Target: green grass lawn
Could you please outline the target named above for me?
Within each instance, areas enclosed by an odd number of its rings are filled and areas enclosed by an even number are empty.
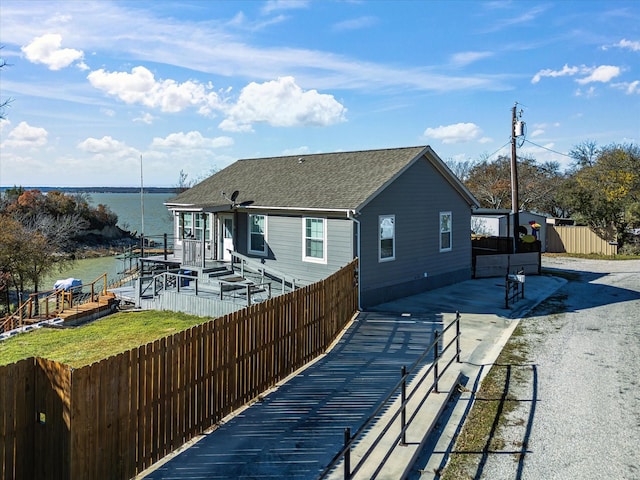
[[[0,365],[6,365],[28,357],[41,357],[67,364],[75,368],[90,364],[113,355],[120,353],[199,324],[206,322],[210,318],[198,317],[175,312],[157,311],[137,311],[135,312],[122,312],[111,315],[79,327],[58,329],[54,328],[43,328],[27,333],[17,335],[0,343]]]

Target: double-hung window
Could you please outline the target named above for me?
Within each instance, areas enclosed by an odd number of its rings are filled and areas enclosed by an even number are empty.
[[[381,215],[379,218],[379,262],[387,261],[395,260],[395,215]]]
[[[305,217],[303,220],[303,261],[322,263],[326,263],[327,259],[327,231],[325,218],[309,218]]]
[[[265,215],[253,214],[248,215],[249,223],[249,242],[248,249],[249,253],[264,255],[267,255],[267,244],[266,237],[267,219]]]
[[[452,251],[452,216],[451,212],[440,212],[439,218],[440,252]]]

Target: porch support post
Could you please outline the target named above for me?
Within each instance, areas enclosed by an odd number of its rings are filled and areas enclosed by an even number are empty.
[[[205,242],[206,244],[206,238],[207,220],[208,214],[207,214],[203,212],[202,214],[203,222],[202,238],[201,247],[201,265],[200,265],[203,269],[205,266],[205,257],[206,247]]]

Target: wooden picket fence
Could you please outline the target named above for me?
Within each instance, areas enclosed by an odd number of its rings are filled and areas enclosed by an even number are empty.
[[[357,260],[325,280],[109,358],[78,369],[40,358],[31,358],[0,368],[0,478],[100,479],[104,478],[125,479],[131,478],[258,396],[325,351],[357,311]]]

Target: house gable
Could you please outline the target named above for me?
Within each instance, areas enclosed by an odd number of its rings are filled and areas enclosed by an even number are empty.
[[[359,218],[361,226],[361,248],[362,304],[366,306],[389,300],[471,277],[471,252],[470,229],[471,208],[466,198],[443,177],[433,163],[424,158],[416,162],[362,209]],[[380,218],[394,216],[394,254],[392,260],[380,258]],[[440,217],[444,213],[451,214],[451,249],[441,249]]]

